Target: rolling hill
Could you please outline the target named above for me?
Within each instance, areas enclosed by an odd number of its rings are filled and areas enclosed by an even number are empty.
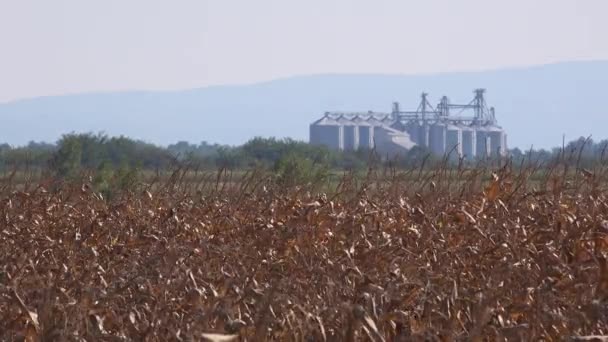
[[[390,111],[392,101],[399,101],[402,108],[416,108],[421,91],[429,92],[433,103],[445,94],[455,103],[466,103],[473,97],[472,90],[479,87],[487,88],[487,103],[495,107],[498,121],[508,131],[510,148],[549,147],[561,144],[563,134],[569,139],[591,135],[597,140],[608,138],[608,107],[602,103],[608,92],[608,61],[572,62],[525,68],[425,75],[368,75],[346,74],[301,76],[248,85],[221,86],[170,92],[131,92],[97,93],[34,98],[0,104],[0,141],[16,145],[24,144],[31,140],[40,141],[54,141],[67,132],[104,132],[111,135],[124,135],[163,145],[183,140],[195,143],[205,141],[239,145],[254,136],[291,137],[307,141],[309,124],[328,110]]]

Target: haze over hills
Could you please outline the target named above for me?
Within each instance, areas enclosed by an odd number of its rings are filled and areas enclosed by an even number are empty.
[[[489,105],[495,107],[498,121],[507,131],[510,147],[528,148],[532,145],[545,148],[560,145],[564,133],[567,140],[590,135],[596,140],[608,138],[608,106],[601,104],[608,93],[608,61],[590,61],[561,63],[535,67],[478,72],[468,72],[426,75],[366,75],[348,74],[301,76],[248,85],[222,86],[181,91],[96,93],[35,98],[0,104],[0,141],[16,145],[25,144],[30,141],[56,141],[62,134],[70,132],[104,132],[110,135],[123,135],[163,145],[183,140],[196,143],[204,141],[235,145],[242,143],[255,136],[290,137],[307,141],[309,124],[329,110],[360,111],[390,111],[392,101],[399,101],[403,109],[416,109],[421,91],[428,92],[433,104],[445,93],[453,103],[468,103],[473,97],[472,89],[482,87],[487,89],[486,99]]]

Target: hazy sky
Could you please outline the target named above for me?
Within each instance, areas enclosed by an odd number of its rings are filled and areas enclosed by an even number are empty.
[[[586,59],[608,59],[608,0],[309,0],[0,0],[0,102],[19,98],[80,92],[134,89],[178,89],[218,84],[247,83],[301,74],[334,73],[418,73],[484,69]]]

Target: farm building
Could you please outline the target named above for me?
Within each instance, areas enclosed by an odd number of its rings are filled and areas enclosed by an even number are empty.
[[[468,104],[452,104],[447,97],[443,96],[436,108],[429,103],[427,94],[423,93],[418,108],[414,111],[401,111],[398,103],[394,103],[391,113],[365,112],[356,113],[348,112],[326,112],[323,117],[310,125],[310,143],[320,145],[339,150],[351,150],[375,148],[378,152],[385,154],[396,154],[403,153],[415,146],[424,146],[437,155],[451,154],[469,159],[507,155],[507,136],[503,128],[498,125],[493,107],[488,108],[484,98],[485,89],[476,89],[474,99]],[[468,111],[473,115],[462,115]],[[457,114],[451,113],[458,110]]]

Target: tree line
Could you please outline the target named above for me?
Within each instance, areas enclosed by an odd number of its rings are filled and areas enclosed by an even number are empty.
[[[0,145],[0,171],[6,173],[15,170],[36,170],[60,177],[69,177],[84,172],[107,172],[119,170],[130,172],[134,170],[167,170],[178,164],[184,164],[201,169],[246,169],[260,167],[277,171],[283,171],[287,169],[324,170],[362,170],[372,165],[387,165],[397,167],[419,166],[424,163],[431,164],[442,160],[444,156],[435,156],[423,147],[414,147],[402,155],[394,156],[384,156],[370,150],[348,151],[334,151],[322,146],[316,146],[300,141],[289,139],[263,138],[257,137],[240,146],[228,146],[203,142],[196,144],[183,141],[164,147],[122,136],[112,137],[103,134],[81,133],[64,134],[56,143],[31,142],[25,146],[13,147],[7,144]],[[516,148],[509,151],[509,157],[515,164],[525,160],[546,164],[558,159],[575,159],[578,164],[585,167],[605,157],[608,141],[595,142],[591,139],[580,138],[550,150],[538,150],[532,149],[525,151]]]

